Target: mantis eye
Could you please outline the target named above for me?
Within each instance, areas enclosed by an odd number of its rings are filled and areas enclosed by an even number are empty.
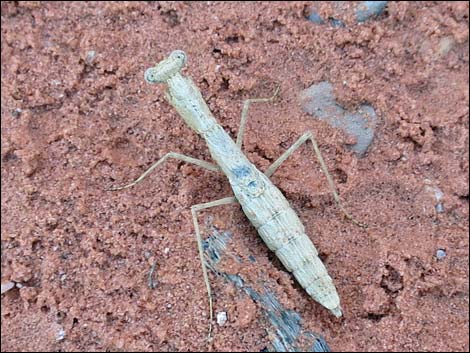
[[[181,62],[184,67],[185,63],[186,65],[187,57],[184,51],[180,50],[174,50],[170,55],[170,57],[175,59]]]
[[[155,69],[156,68],[150,68],[146,70],[144,77],[147,82],[151,84],[153,84],[159,82],[158,79],[157,73]]]

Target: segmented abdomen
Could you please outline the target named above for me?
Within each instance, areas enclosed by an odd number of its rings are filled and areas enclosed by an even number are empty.
[[[297,228],[293,220],[296,215],[292,209],[288,208],[276,215],[258,228],[258,232],[270,249],[274,251],[287,270],[293,273],[296,279],[311,297],[331,311],[337,316],[341,316],[340,301],[335,286],[324,265],[318,256],[318,252],[304,231],[299,219]]]
[[[271,183],[267,177],[260,173],[256,180],[258,188],[258,193],[255,198],[250,193],[249,187],[239,187],[233,185],[234,192],[247,216],[269,248],[274,251],[287,270],[293,273],[296,279],[312,298],[328,309],[337,317],[342,316],[339,297],[333,282],[320,258],[316,249],[310,239],[305,233],[304,226],[281,192]]]

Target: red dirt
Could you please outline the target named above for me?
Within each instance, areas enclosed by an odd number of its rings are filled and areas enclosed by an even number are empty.
[[[23,285],[1,295],[1,350],[77,350],[259,350],[269,345],[261,316],[232,285],[211,275],[216,310],[228,312],[228,323],[215,327],[213,342],[205,343],[208,311],[189,206],[231,195],[229,185],[224,176],[174,161],[166,163],[135,188],[115,193],[105,192],[106,187],[130,182],[166,152],[174,151],[209,160],[205,144],[183,122],[164,99],[163,87],[145,84],[143,72],[175,49],[184,49],[190,58],[185,72],[196,81],[216,118],[234,136],[237,132],[243,99],[268,96],[280,82],[281,94],[276,103],[252,106],[244,144],[246,155],[263,170],[306,130],[313,130],[348,210],[370,226],[366,232],[341,218],[310,149],[304,148],[291,157],[272,178],[297,210],[337,286],[345,313],[339,321],[310,299],[287,272],[269,260],[271,254],[238,208],[232,205],[206,211],[201,218],[213,216],[216,227],[233,232],[234,249],[248,248],[256,254],[260,270],[278,280],[277,295],[286,307],[299,311],[307,328],[324,336],[333,350],[342,351],[469,351],[469,240],[469,155],[468,122],[469,78],[468,2],[430,2],[390,3],[385,15],[357,26],[350,11],[342,17],[346,28],[314,24],[304,19],[311,2],[275,3],[159,3],[155,2],[109,3],[2,2],[1,203],[2,284],[11,281]],[[303,89],[322,81],[332,82],[339,104],[351,110],[366,101],[376,109],[380,120],[374,141],[365,158],[359,159],[345,147],[351,138],[302,112],[297,96]],[[151,291],[147,286],[147,271],[156,259],[159,286]],[[338,16],[332,3],[318,3],[317,10],[322,17]],[[435,186],[442,190],[444,213],[436,213]],[[447,256],[438,262],[436,250],[445,249]],[[342,11],[351,10],[354,4],[349,2]]]

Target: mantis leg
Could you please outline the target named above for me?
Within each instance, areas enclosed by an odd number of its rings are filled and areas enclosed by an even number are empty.
[[[322,170],[325,175],[332,193],[335,201],[339,208],[345,216],[348,219],[358,226],[365,228],[368,226],[360,222],[353,218],[345,209],[342,204],[335,185],[332,177],[328,170],[317,144],[317,143],[312,132],[308,131],[301,136],[290,148],[286,151],[268,168],[264,174],[269,177],[273,175],[274,173],[285,160],[291,155],[304,143],[309,139],[312,143],[313,149],[319,161]]]
[[[245,128],[248,116],[248,110],[251,103],[266,102],[271,102],[275,99],[279,92],[280,88],[280,86],[278,86],[275,91],[272,97],[268,98],[262,98],[248,99],[244,101],[244,102],[240,124],[239,130],[237,135],[236,144],[237,146],[241,148]]]
[[[206,263],[204,259],[204,252],[202,244],[202,238],[200,233],[199,226],[197,218],[197,212],[201,210],[217,206],[219,206],[237,202],[237,199],[234,197],[227,197],[222,199],[210,202],[199,204],[194,205],[191,207],[191,211],[195,230],[197,241],[200,259],[202,267],[203,276],[207,291],[209,300],[209,305],[210,317],[208,339],[210,339],[212,327],[213,315],[213,305],[212,300],[211,289],[206,267]]]
[[[217,165],[201,160],[197,159],[177,153],[173,152],[169,152],[163,157],[154,164],[148,169],[138,178],[134,181],[129,184],[123,186],[117,187],[113,187],[106,189],[109,191],[113,191],[125,189],[134,186],[140,182],[158,166],[162,163],[169,158],[177,159],[185,162],[194,164],[200,167],[213,171],[221,171]]]

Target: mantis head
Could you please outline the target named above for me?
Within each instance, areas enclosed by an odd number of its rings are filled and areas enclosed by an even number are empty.
[[[164,60],[159,63],[154,67],[147,69],[144,76],[146,81],[151,84],[160,83],[164,83],[171,77],[178,72],[185,66],[187,59],[185,52],[181,50],[175,50],[170,54],[168,58]]]

